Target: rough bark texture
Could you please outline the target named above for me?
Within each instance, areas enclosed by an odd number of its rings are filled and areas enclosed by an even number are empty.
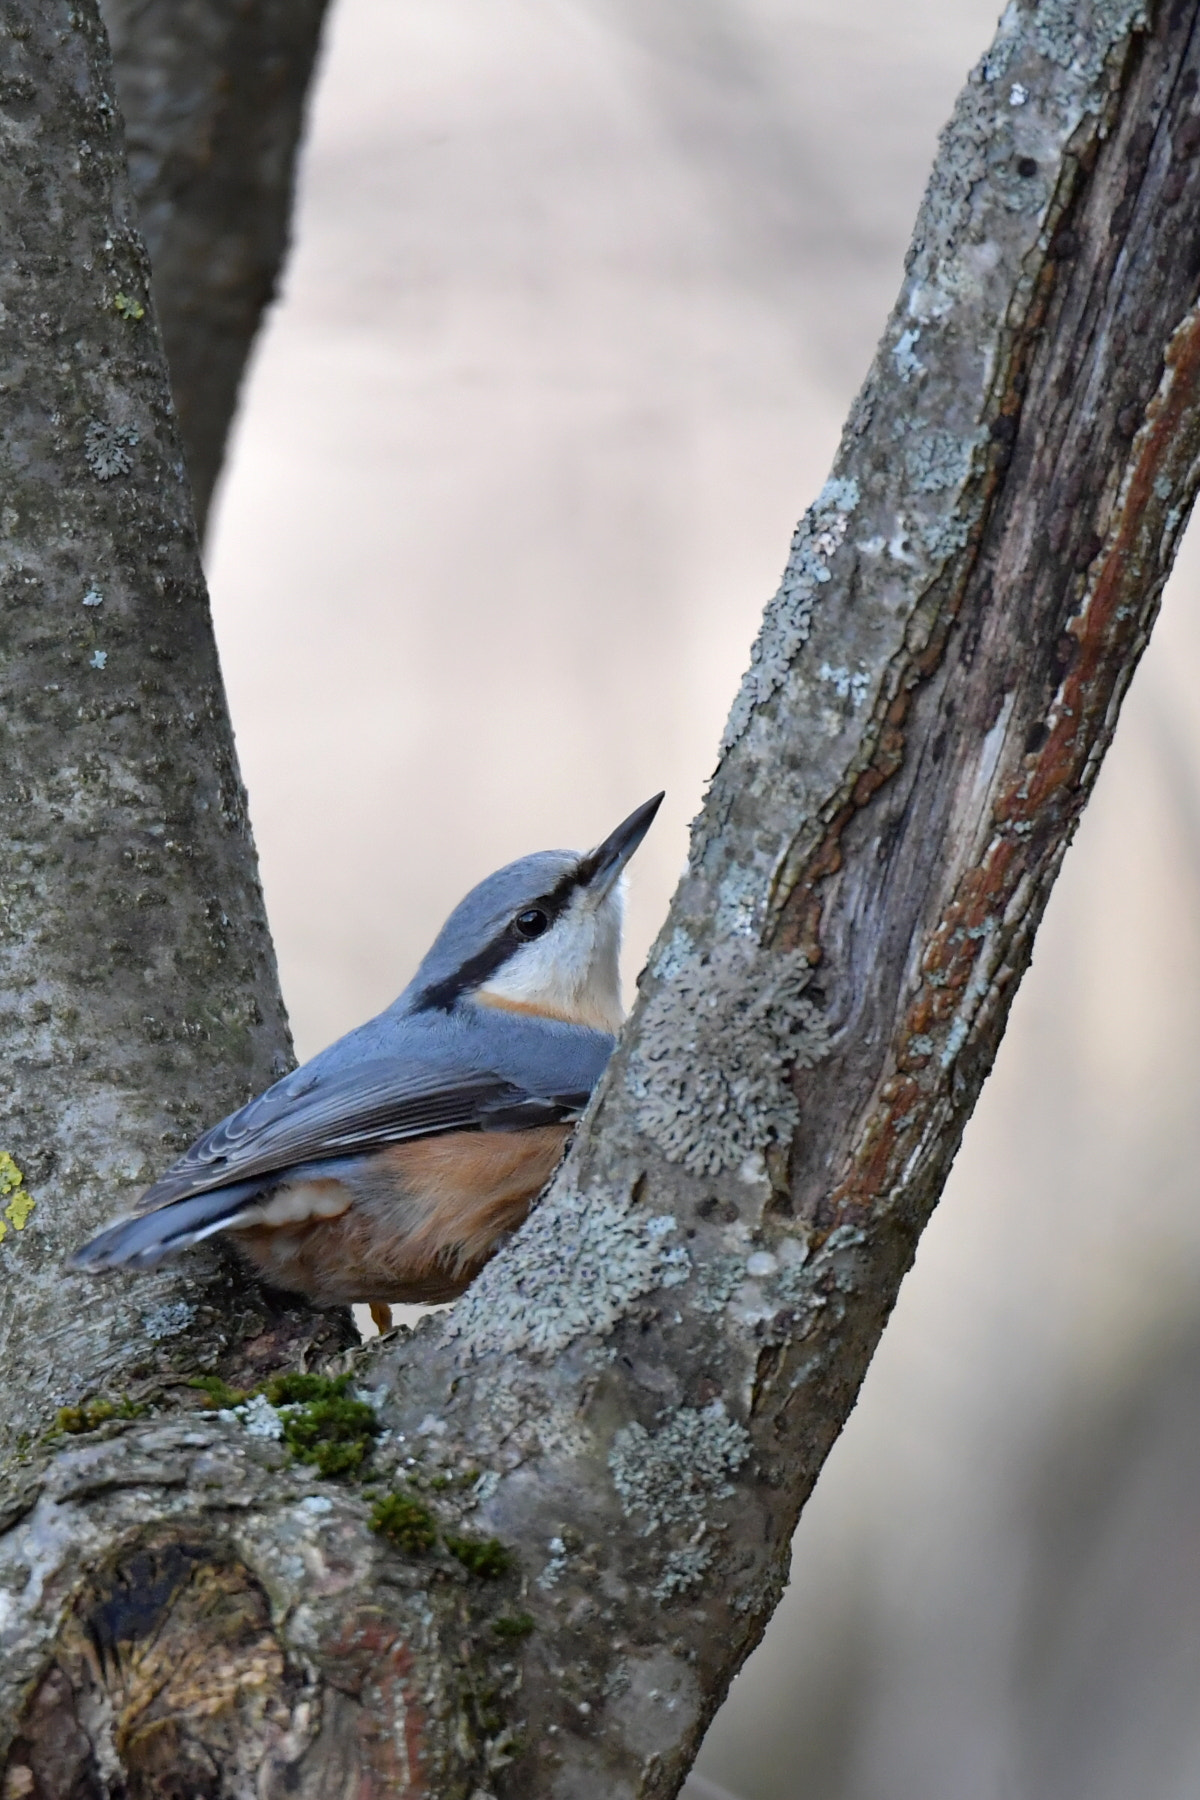
[[[273,297],[286,250],[296,158],[326,0],[102,0],[102,12],[112,44],[117,99],[125,122],[130,175],[144,241],[152,264],[154,290],[201,538],[205,526],[244,367],[264,309]]]
[[[685,878],[645,976],[640,1005],[567,1162],[534,1217],[453,1312],[358,1356],[365,1415],[345,1415],[343,1438],[360,1435],[340,1481],[308,1474],[324,1402],[287,1389],[181,1419],[177,1389],[142,1390],[156,1417],[127,1420],[80,1408],[58,1438],[29,1338],[6,1349],[30,1448],[9,1470],[9,1528],[0,1542],[0,1712],[12,1733],[4,1794],[115,1793],[121,1767],[136,1792],[271,1793],[629,1800],[674,1794],[706,1723],[778,1599],[797,1513],[851,1404],[993,1055],[1046,898],[1110,737],[1195,491],[1200,443],[1200,5],[1170,4],[1151,20],[1127,0],[1011,6],[946,129],[894,313],[825,489],[802,523],[737,702]],[[68,1028],[60,1054],[62,1163],[42,1176],[74,1232],[94,1220],[94,1161],[128,1155],[166,1073],[144,1058],[94,1125],[67,1050],[83,1034],[111,1064],[114,1019],[100,1010]],[[79,39],[38,72],[40,155],[55,166],[54,109],[78,119]],[[29,1326],[61,1335],[79,1300],[43,1287]],[[179,1048],[172,1076],[205,1099],[200,1065],[228,1051]],[[97,402],[65,398],[62,467]],[[65,910],[71,869],[60,861],[36,878]],[[96,1310],[143,1307],[146,1288],[120,1283]],[[61,379],[87,397],[98,377],[84,356]],[[187,768],[188,738],[171,732],[160,754]],[[196,1338],[192,1366],[218,1368],[214,1339]],[[153,1664],[185,1643],[165,1689]],[[60,677],[78,708],[84,669]],[[100,502],[80,476],[81,521]]]
[[[206,1118],[267,1082],[291,1055],[211,630],[187,488],[147,286],[149,269],[133,226],[116,115],[100,65],[107,55],[95,16],[32,2],[3,9],[0,194],[7,234],[0,284],[4,379],[0,561],[3,749],[0,991],[5,1077],[0,1096],[0,1356],[6,1375],[2,1430],[9,1445],[37,1434],[55,1407],[194,1359],[198,1344],[223,1357],[268,1326],[257,1292],[214,1258],[152,1278],[113,1306],[96,1306],[93,1286],[61,1272],[63,1258],[85,1229],[113,1215]]]

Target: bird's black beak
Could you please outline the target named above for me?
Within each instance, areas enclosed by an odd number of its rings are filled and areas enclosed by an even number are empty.
[[[626,819],[599,845],[582,859],[577,878],[578,882],[600,897],[610,888],[645,837],[664,797],[664,793],[660,792],[641,806]]]

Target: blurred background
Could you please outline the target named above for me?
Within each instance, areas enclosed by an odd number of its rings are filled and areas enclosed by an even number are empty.
[[[391,1000],[454,900],[492,866],[537,847],[590,844],[660,785],[669,801],[633,867],[629,972],[634,973],[665,910],[726,712],[797,516],[817,491],[900,280],[901,258],[940,125],[995,24],[991,0],[353,0],[336,0],[313,106],[291,264],[248,382],[209,552],[216,618],[287,998],[302,1056]],[[1187,1800],[1200,1793],[1200,833],[1200,545],[1192,539],[1053,903],[997,1065],[862,1395],[799,1528],[789,1594],[712,1728],[687,1794],[695,1800]]]

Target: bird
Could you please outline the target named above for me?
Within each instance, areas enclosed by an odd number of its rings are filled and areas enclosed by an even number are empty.
[[[141,1197],[136,1208],[75,1250],[69,1264],[81,1271],[146,1270],[217,1234],[224,1235],[264,1281],[323,1307],[365,1302],[381,1331],[389,1328],[391,1304],[454,1300],[524,1217],[551,1175],[615,1045],[622,1018],[619,971],[626,865],[646,835],[664,796],[661,792],[638,808],[590,852],[546,851],[526,856],[485,877],[451,912],[409,983],[389,1008],[341,1038],[206,1131]]]

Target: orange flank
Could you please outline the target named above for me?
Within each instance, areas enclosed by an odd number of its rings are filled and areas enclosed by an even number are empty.
[[[263,1277],[274,1285],[308,1295],[317,1304],[443,1302],[461,1294],[503,1236],[517,1228],[554,1170],[572,1127],[552,1124],[518,1132],[457,1132],[389,1146],[369,1158],[345,1185],[353,1202],[337,1214],[276,1225],[255,1225],[229,1234]]]

